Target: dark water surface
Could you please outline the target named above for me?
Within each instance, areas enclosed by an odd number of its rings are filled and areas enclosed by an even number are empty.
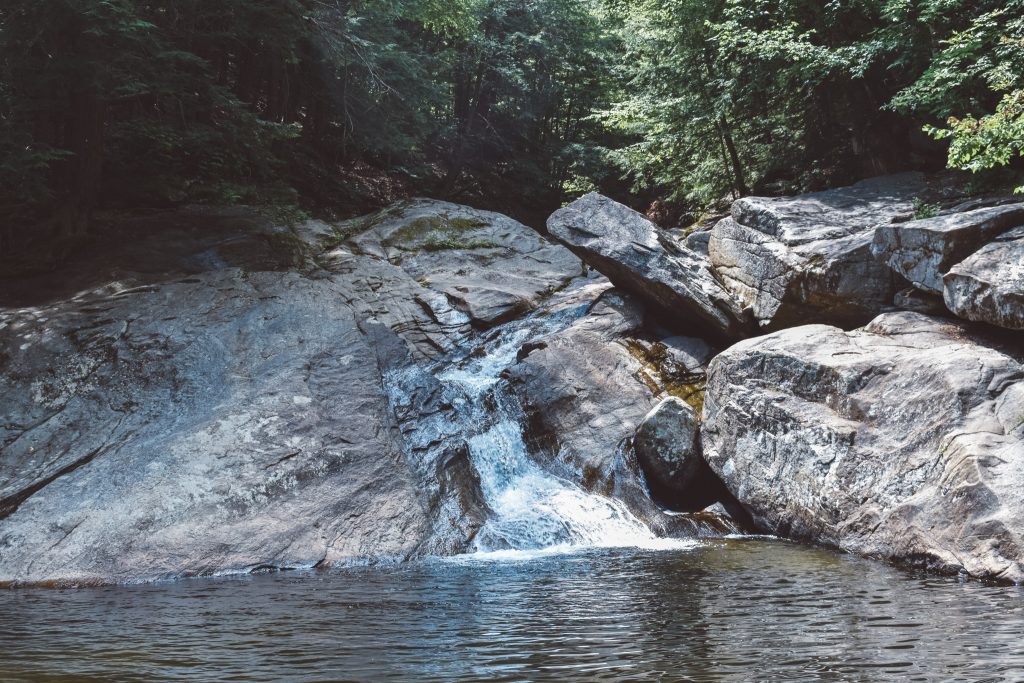
[[[915,575],[863,560],[785,543],[746,540],[711,542],[690,551],[603,550],[523,560],[425,562],[394,568],[321,573],[296,573],[97,589],[0,591],[0,680],[61,681],[107,680],[587,681],[1024,681],[1024,590]]]

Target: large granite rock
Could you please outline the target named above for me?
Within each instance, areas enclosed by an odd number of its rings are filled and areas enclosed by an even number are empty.
[[[606,197],[591,193],[555,213],[548,220],[549,233],[567,246],[588,264],[606,276],[619,287],[636,294],[665,311],[667,323],[694,336],[733,339],[743,337],[749,332],[747,316],[710,270],[707,260],[660,231],[657,226],[642,215]]]
[[[943,279],[944,299],[948,308],[960,317],[975,321],[982,321],[1006,328],[1024,331],[1024,225],[1000,236],[960,263],[950,269]]]
[[[874,254],[919,289],[940,295],[944,292],[943,276],[953,267],[1001,234],[1024,224],[1024,202],[948,213],[931,218],[879,226],[874,234],[872,248]]]
[[[460,416],[438,387],[432,364],[473,350],[481,327],[535,306],[583,268],[577,258],[515,221],[458,207],[421,203],[339,226],[314,221],[283,230],[244,210],[151,213],[119,223],[60,273],[0,283],[0,583],[93,583],[400,559],[465,551],[488,513],[476,472],[467,455],[466,434],[452,428]],[[466,215],[459,238],[476,241],[419,249],[415,245],[432,239],[417,229],[386,231],[386,226],[406,215],[440,225]],[[370,247],[389,242],[382,254]]]
[[[3,313],[0,387],[4,417],[0,441],[0,582],[86,583],[199,575],[273,567],[308,567],[367,558],[405,558],[431,533],[428,501],[404,458],[397,426],[380,383],[380,371],[372,343],[334,285],[289,273],[228,271]]]
[[[828,544],[853,552],[951,572],[963,571],[973,576],[1024,582],[1024,373],[1020,344],[987,341],[966,327],[913,313],[883,314],[862,330],[848,332],[822,325],[798,327],[737,344],[712,361],[704,411],[703,444],[706,460],[764,531]]]
[[[868,179],[849,187],[790,197],[771,198],[749,197],[734,202],[731,217],[721,220],[712,231],[709,246],[711,265],[734,296],[751,309],[761,328],[775,329],[814,321],[853,327],[866,322],[890,305],[896,288],[893,274],[871,254],[871,244],[876,227],[913,214],[913,200],[925,189],[923,177],[918,173]]]

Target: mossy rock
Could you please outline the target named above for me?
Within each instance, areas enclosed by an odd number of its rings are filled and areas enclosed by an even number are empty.
[[[672,359],[667,346],[660,342],[647,346],[636,340],[626,340],[624,344],[632,356],[641,362],[643,367],[636,378],[647,386],[657,398],[666,395],[677,397],[693,408],[699,419],[703,406],[707,379],[705,373],[693,371]]]

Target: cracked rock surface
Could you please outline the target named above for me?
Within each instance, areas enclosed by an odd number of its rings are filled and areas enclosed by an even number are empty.
[[[969,320],[986,322],[1009,329],[1024,330],[1024,225],[1000,236],[951,269],[943,278],[944,299],[949,310],[961,317]],[[1020,221],[1024,224],[1024,210]]]
[[[632,512],[661,534],[707,535],[708,530],[687,517],[668,515],[650,500],[647,483],[640,479],[641,465],[631,445],[635,432],[648,414],[666,397],[679,395],[696,404],[703,393],[706,364],[715,351],[699,338],[660,335],[644,325],[648,310],[638,297],[610,287],[604,278],[579,293],[597,297],[588,313],[564,329],[521,351],[519,361],[505,373],[528,416],[527,444],[561,477],[581,484],[584,488],[622,500]],[[672,505],[674,499],[660,502]]]
[[[739,343],[718,356],[711,364],[703,418],[703,448],[708,463],[762,529],[770,533],[828,544],[852,552],[950,572],[1017,582],[1024,581],[1024,371],[1019,340],[983,337],[984,330],[908,312],[881,315],[864,328],[851,332],[823,325],[797,327]]]
[[[943,277],[952,268],[1002,233],[1024,224],[1024,203],[980,208],[962,212],[956,211],[931,218],[881,226],[874,233],[872,249],[876,256],[920,290],[940,295],[944,294]]]
[[[733,202],[731,216],[720,221],[711,232],[709,250],[712,267],[735,297],[751,309],[760,328],[772,329],[813,322],[850,327],[865,323],[890,305],[897,288],[892,272],[872,254],[871,246],[876,226],[913,215],[913,201],[925,188],[923,175],[911,173],[869,179],[848,187],[795,196],[771,198],[749,197]]]

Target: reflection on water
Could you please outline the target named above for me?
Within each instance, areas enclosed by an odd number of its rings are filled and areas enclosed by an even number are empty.
[[[72,590],[14,590],[0,592],[0,680],[80,681],[84,680],[631,681],[1016,681],[1024,678],[1024,590],[914,575],[863,560],[779,542],[714,541],[689,551],[596,550],[513,561],[453,560],[330,573],[297,573],[116,588]]]

